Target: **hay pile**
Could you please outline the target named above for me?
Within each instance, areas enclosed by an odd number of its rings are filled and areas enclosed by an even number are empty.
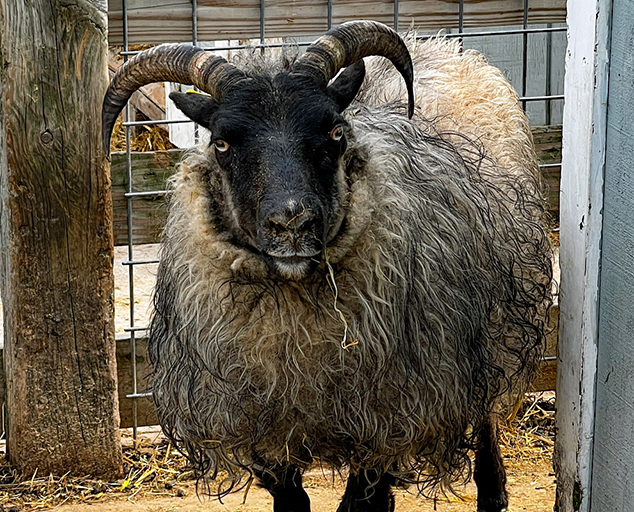
[[[122,499],[133,501],[137,498],[154,496],[171,497],[182,497],[194,491],[193,472],[189,467],[185,458],[168,443],[163,440],[158,443],[146,440],[140,440],[135,447],[124,438],[123,461],[125,478],[119,481],[109,482],[89,478],[72,477],[67,474],[59,477],[34,474],[30,477],[20,479],[3,456],[0,460],[0,509],[4,512],[16,512],[22,510],[32,510],[52,507],[67,503],[94,503],[105,500]]]
[[[513,458],[518,460],[533,461],[551,459],[555,440],[555,392],[540,392],[526,395],[517,414],[510,424],[500,425],[500,441],[502,453],[505,459]]]
[[[171,143],[167,130],[157,125],[142,125],[136,127],[136,137],[131,137],[130,146],[131,151],[136,151],[143,152],[176,149],[175,145]],[[116,121],[113,131],[111,142],[111,152],[121,152],[126,150],[126,145],[125,128],[123,125],[123,114],[121,114]],[[142,113],[138,112],[137,117],[145,117]]]

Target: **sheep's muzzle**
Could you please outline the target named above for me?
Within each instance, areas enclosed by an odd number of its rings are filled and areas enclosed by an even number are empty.
[[[275,201],[266,201],[262,203],[260,211],[261,219],[257,236],[257,241],[263,252],[267,263],[276,271],[284,277],[294,279],[302,278],[311,273],[320,261],[324,245],[325,225],[325,215],[318,198],[312,195],[299,198],[289,196],[280,198]]]

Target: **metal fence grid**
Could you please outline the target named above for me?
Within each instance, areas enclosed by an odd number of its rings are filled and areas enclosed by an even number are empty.
[[[458,32],[448,31],[445,37],[466,39],[474,37],[496,37],[514,35],[522,35],[522,67],[520,100],[525,111],[529,102],[544,102],[546,124],[550,124],[552,102],[564,100],[564,94],[551,94],[551,79],[552,63],[551,56],[552,34],[566,31],[566,26],[531,27],[529,21],[529,0],[523,1],[523,21],[522,28],[464,31],[464,0],[459,0]],[[128,186],[125,196],[127,199],[128,259],[121,264],[128,266],[129,290],[129,325],[124,329],[130,336],[132,392],[125,397],[132,400],[133,436],[136,440],[138,424],[137,407],[139,399],[151,397],[151,392],[140,390],[137,366],[137,338],[150,327],[146,325],[137,326],[135,320],[134,279],[136,265],[156,264],[159,260],[135,260],[134,255],[133,231],[134,219],[134,201],[136,197],[159,196],[165,195],[168,191],[162,190],[136,192],[133,188],[131,148],[130,143],[130,128],[134,126],[159,124],[164,125],[191,121],[177,120],[130,121],[130,105],[125,107],[125,117],[126,163]],[[527,96],[528,72],[528,41],[531,34],[547,34],[546,71],[545,90],[543,95]],[[308,46],[312,42],[286,43],[266,43],[265,23],[266,19],[265,0],[260,0],[260,23],[259,44],[213,47],[210,51],[235,50],[246,48],[277,48],[285,46]],[[120,53],[125,60],[139,52],[129,50],[128,23],[128,0],[122,0],[123,26],[123,49]],[[198,45],[197,0],[192,0],[192,33],[191,42]],[[394,29],[399,30],[399,0],[393,0],[394,10],[393,23]],[[332,28],[333,0],[328,0],[327,9],[327,27]],[[558,167],[559,163],[542,164],[541,168]],[[417,39],[427,39],[434,35],[418,35]]]

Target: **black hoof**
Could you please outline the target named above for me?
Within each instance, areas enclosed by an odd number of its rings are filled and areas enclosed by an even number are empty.
[[[478,505],[477,512],[507,512],[508,506],[508,500],[506,496],[502,496],[500,497],[494,498],[478,499]]]
[[[381,475],[371,470],[367,470],[358,475],[349,475],[345,493],[339,506],[336,512],[394,512],[394,507],[395,503],[391,488],[395,484],[393,476],[386,474]]]

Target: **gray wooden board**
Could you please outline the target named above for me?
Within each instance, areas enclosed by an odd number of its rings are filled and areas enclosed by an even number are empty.
[[[4,102],[0,101],[0,197],[2,197],[2,191],[8,189],[8,183],[9,179],[7,171],[7,151],[4,106]],[[2,290],[6,289],[9,283],[7,272],[11,260],[9,251],[5,250],[0,250],[0,286]],[[7,208],[2,200],[0,200],[0,239],[5,240],[9,239],[10,233],[10,227]],[[0,341],[4,348],[4,327],[6,321],[8,329],[13,329],[9,323],[12,316],[10,309],[11,305],[8,304],[0,309],[0,326],[3,332]],[[4,354],[0,361],[0,400],[3,405],[6,401],[6,379],[4,359]],[[0,98],[4,98],[6,86],[6,68],[2,67],[0,70]],[[2,8],[0,11],[0,26],[4,26],[3,13]],[[0,47],[2,44],[2,33],[0,33]],[[7,318],[5,321],[5,308]],[[3,432],[6,432],[6,428],[3,428]]]
[[[141,153],[132,153],[132,191],[137,192],[147,192],[159,190],[164,190],[167,186],[166,181],[173,172],[182,154],[182,150],[171,150]],[[164,205],[164,195],[135,197],[132,201],[133,234],[132,239],[133,244],[154,243],[160,239],[160,235],[167,211]],[[128,180],[125,153],[113,153],[111,167],[112,185],[114,236],[114,245],[123,245],[128,243],[128,211],[126,193],[128,189]]]
[[[603,237],[603,257],[600,286],[600,295],[598,357],[591,512],[624,512],[633,510],[634,498],[634,308],[634,228],[632,224],[634,217],[634,119],[632,112],[634,88],[634,2],[622,0],[614,0],[607,128]]]
[[[593,438],[594,432],[597,355],[597,336],[599,329],[599,281],[601,269],[601,242],[603,226],[604,170],[609,54],[609,17],[612,0],[570,0],[568,13],[569,41],[566,53],[565,95],[560,205],[560,253],[561,279],[559,299],[560,311],[558,354],[556,437],[553,461],[557,480],[557,511],[562,512],[589,512],[590,506]]]
[[[132,399],[126,397],[134,392],[134,386],[132,369],[131,346],[129,335],[117,336],[117,372],[120,419],[122,428],[133,426],[133,400],[137,400],[137,426],[146,426],[159,424],[151,397]],[[151,388],[151,374],[152,368],[148,358],[146,336],[137,336],[136,340],[137,380],[137,392],[143,394]]]

